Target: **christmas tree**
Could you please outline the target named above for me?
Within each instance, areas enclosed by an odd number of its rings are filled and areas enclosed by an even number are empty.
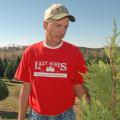
[[[114,24],[113,33],[109,38],[107,41],[107,46],[105,46],[104,50],[110,61],[110,63],[106,63],[106,65],[103,61],[99,61],[97,65],[97,62],[96,64],[88,65],[88,73],[84,75],[85,83],[85,85],[88,89],[90,93],[91,97],[91,104],[89,105],[85,102],[84,97],[82,99],[80,103],[81,115],[80,114],[81,118],[80,120],[120,120],[120,53],[119,40],[120,32],[118,32],[115,20],[114,18]]]

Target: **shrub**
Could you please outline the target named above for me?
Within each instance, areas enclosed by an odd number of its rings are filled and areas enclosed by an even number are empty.
[[[0,101],[4,100],[7,96],[8,98],[9,92],[7,86],[3,80],[0,80]]]

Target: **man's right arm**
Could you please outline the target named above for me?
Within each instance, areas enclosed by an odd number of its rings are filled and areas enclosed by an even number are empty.
[[[23,84],[20,92],[19,101],[19,107],[18,120],[24,120],[25,118],[28,107],[28,100],[31,89],[31,84],[27,82],[23,82]]]

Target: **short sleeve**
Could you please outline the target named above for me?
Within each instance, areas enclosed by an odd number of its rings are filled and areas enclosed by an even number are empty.
[[[75,85],[78,84],[83,84],[84,82],[84,80],[82,74],[87,72],[87,69],[85,61],[83,56],[80,50],[79,49],[76,57],[76,65],[75,74],[74,81],[73,81]]]
[[[30,73],[30,69],[29,60],[30,56],[28,48],[27,51],[26,49],[22,56],[21,60],[19,64],[15,74],[14,77],[17,81],[18,80],[26,82],[30,82],[30,75],[31,77]]]

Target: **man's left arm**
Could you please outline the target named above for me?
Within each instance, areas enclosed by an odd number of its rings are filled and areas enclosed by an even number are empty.
[[[76,96],[79,98],[82,98],[80,97],[85,96],[85,99],[88,104],[90,104],[90,93],[89,95],[88,91],[83,84],[76,84],[74,87]]]

